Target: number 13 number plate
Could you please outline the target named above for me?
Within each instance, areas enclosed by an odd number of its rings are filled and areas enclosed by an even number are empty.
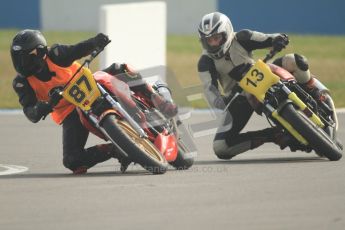
[[[239,83],[239,84],[243,90],[249,93],[254,95],[259,101],[263,102],[265,97],[265,95],[269,88],[273,85],[279,82],[280,78],[276,75],[272,73],[270,69],[263,61],[259,60],[250,69],[247,73],[242,79]]]

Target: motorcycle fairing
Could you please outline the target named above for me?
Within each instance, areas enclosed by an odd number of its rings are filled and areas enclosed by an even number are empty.
[[[177,141],[174,135],[170,134],[171,135],[164,135],[160,133],[159,133],[156,138],[154,142],[155,145],[158,149],[161,152],[168,162],[172,162],[176,160],[178,150],[177,145],[176,146]]]

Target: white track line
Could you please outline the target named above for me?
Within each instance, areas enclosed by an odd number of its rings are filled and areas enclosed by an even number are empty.
[[[0,115],[16,115],[23,114],[23,110],[15,109],[0,109]]]
[[[24,172],[28,170],[28,168],[23,166],[13,165],[8,165],[0,164],[0,168],[5,168],[6,170],[4,171],[0,171],[0,176],[5,175],[15,174]]]

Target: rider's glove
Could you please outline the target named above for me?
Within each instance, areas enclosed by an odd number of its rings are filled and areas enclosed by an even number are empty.
[[[34,108],[36,111],[38,119],[39,118],[43,117],[43,120],[51,111],[52,113],[52,107],[49,102],[39,101],[38,101],[35,106]]]
[[[62,92],[62,87],[56,87],[52,89],[51,89],[49,93],[50,100],[49,102],[52,107],[56,106],[60,101],[62,98],[62,96],[60,92]]]
[[[95,48],[99,50],[103,50],[105,46],[109,43],[110,40],[109,40],[108,36],[102,33],[97,34],[94,38],[94,42]]]
[[[272,45],[273,49],[279,52],[286,47],[289,43],[289,39],[287,35],[285,34],[280,34],[274,38],[272,42]]]
[[[224,96],[219,96],[215,98],[213,102],[213,104],[215,108],[223,110],[225,107],[226,106],[225,102],[224,98],[225,100]]]

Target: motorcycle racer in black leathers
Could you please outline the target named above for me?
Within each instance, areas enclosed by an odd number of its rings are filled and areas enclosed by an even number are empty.
[[[73,45],[55,44],[48,48],[46,40],[41,31],[26,29],[17,33],[12,42],[11,47],[11,56],[13,64],[17,74],[13,81],[13,88],[17,95],[25,115],[31,122],[35,123],[43,119],[49,114],[53,112],[61,99],[61,95],[44,95],[51,98],[48,100],[40,100],[37,95],[41,95],[40,89],[47,87],[56,79],[62,78],[53,68],[66,72],[66,78],[70,78],[74,72],[71,69],[76,60],[91,54],[94,50],[101,49],[109,42],[108,36],[102,33],[97,34],[96,36]],[[72,171],[76,174],[84,173],[90,168],[98,163],[103,162],[111,158],[119,158],[119,154],[114,151],[111,144],[103,144],[85,148],[85,145],[88,138],[89,132],[82,124],[76,109],[68,111],[60,110],[63,114],[57,122],[58,124],[62,125],[63,135],[63,165]],[[127,64],[114,63],[104,70],[102,70],[126,82],[135,81],[143,84],[137,84],[130,88],[134,91],[139,91],[151,98],[155,106],[166,116],[175,116],[177,112],[177,106],[151,90],[151,89],[144,81],[139,74],[129,69]],[[36,83],[43,86],[37,87],[29,80],[35,80]]]

